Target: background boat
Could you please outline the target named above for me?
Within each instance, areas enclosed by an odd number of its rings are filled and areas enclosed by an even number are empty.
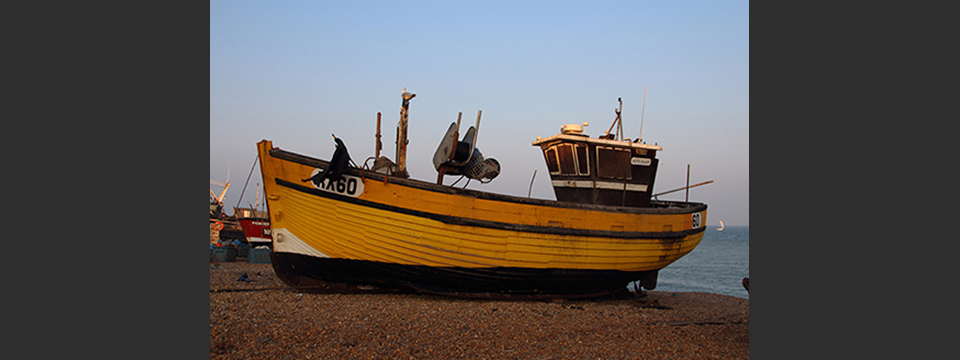
[[[234,215],[242,228],[247,244],[251,247],[272,246],[272,240],[269,216],[267,211],[250,208],[234,208]]]
[[[244,243],[248,242],[239,221],[233,216],[229,216],[225,214],[224,209],[223,199],[226,192],[229,187],[229,182],[224,183],[211,179],[211,183],[225,187],[218,197],[211,188],[210,193],[210,243],[218,245],[223,242],[231,242],[235,240]]]

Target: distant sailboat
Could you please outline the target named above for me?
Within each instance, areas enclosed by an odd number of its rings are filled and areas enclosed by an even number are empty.
[[[724,227],[724,225],[721,219],[720,223],[720,227],[715,230],[719,231],[723,231]]]

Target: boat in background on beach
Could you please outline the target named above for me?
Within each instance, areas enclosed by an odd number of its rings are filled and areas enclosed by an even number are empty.
[[[255,248],[264,246],[268,247],[272,247],[272,241],[269,214],[266,210],[265,198],[261,198],[261,188],[258,182],[256,190],[256,197],[253,205],[246,207],[239,207],[239,204],[242,200],[243,190],[238,201],[238,206],[234,208],[233,215],[241,226],[248,245]],[[250,180],[249,176],[244,186],[244,192]],[[259,157],[254,162],[255,167],[259,161]],[[251,168],[250,175],[252,175],[254,169]]]
[[[222,242],[229,242],[235,240],[246,243],[246,237],[240,224],[234,216],[229,216],[224,213],[223,199],[229,186],[229,182],[224,183],[211,179],[211,183],[225,187],[219,196],[215,194],[211,188],[210,193],[210,243],[218,246]]]
[[[718,221],[720,222],[720,227],[715,230],[719,231],[723,231],[724,227],[724,225],[722,221],[723,220]]]
[[[234,214],[242,229],[247,242],[250,247],[256,247],[265,246],[270,247],[272,244],[272,239],[268,212],[251,208],[234,208]]]
[[[259,191],[258,194],[258,208],[250,207],[234,207],[234,216],[237,220],[242,228],[247,242],[249,246],[254,248],[263,246],[272,247],[272,240],[269,215],[268,211],[259,209]]]
[[[409,102],[415,95],[403,90],[395,162],[380,154],[380,117],[378,112],[376,154],[360,166],[354,164],[342,140],[334,136],[336,148],[329,162],[276,148],[270,140],[261,140],[257,145],[273,239],[272,265],[280,280],[302,291],[333,292],[394,289],[479,298],[586,298],[627,291],[626,285],[636,280],[646,289],[655,289],[658,271],[692,251],[704,237],[707,205],[702,203],[651,200],[661,147],[607,133],[595,139],[584,134],[580,124],[564,125],[560,133],[532,142],[543,154],[558,201],[504,195],[443,185],[444,176],[459,175],[469,181],[490,182],[500,174],[500,162],[484,157],[477,146],[481,111],[461,141],[460,117],[447,129],[433,158],[438,175],[436,183],[410,179],[406,171],[407,117]],[[614,125],[621,121],[619,110]]]

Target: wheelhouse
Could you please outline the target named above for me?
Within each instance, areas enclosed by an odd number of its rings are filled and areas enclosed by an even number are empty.
[[[620,141],[604,138],[592,138],[582,134],[582,128],[568,125],[562,128],[562,133],[545,138],[539,138],[531,144],[540,147],[549,171],[557,200],[571,202],[633,207],[649,207],[658,163],[656,152],[663,149],[659,146],[627,141]]]

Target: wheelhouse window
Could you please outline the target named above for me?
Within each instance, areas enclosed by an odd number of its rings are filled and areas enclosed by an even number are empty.
[[[577,164],[574,153],[574,149],[572,144],[561,144],[556,146],[557,150],[560,170],[560,175],[577,175]]]
[[[585,144],[577,144],[561,143],[549,147],[543,151],[549,171],[553,175],[590,176],[590,158],[588,155],[588,146]]]
[[[631,159],[632,153],[630,150],[607,147],[597,147],[597,174],[599,177],[619,179],[632,179],[631,166]]]
[[[590,175],[588,150],[587,145],[583,144],[560,144],[551,146],[544,151],[548,169],[552,175],[582,175],[586,176]]]
[[[578,166],[578,173],[581,175],[588,176],[590,175],[589,166],[589,162],[588,149],[587,145],[583,144],[575,144],[577,162]]]
[[[544,153],[548,170],[550,173],[555,175],[560,173],[558,160],[557,157],[557,151],[555,146],[545,149]]]

